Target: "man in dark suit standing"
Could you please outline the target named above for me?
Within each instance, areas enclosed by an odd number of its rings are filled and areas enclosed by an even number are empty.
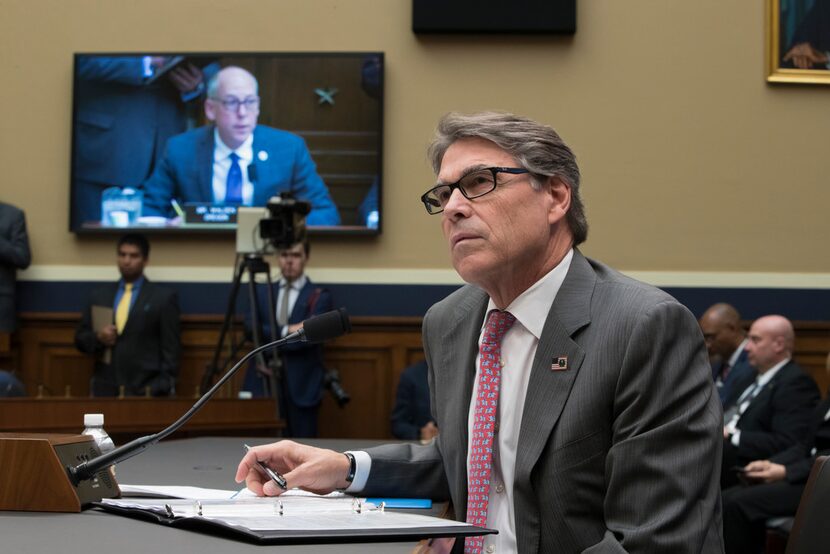
[[[576,247],[587,238],[587,223],[579,192],[579,173],[574,154],[551,127],[511,114],[488,112],[472,115],[448,114],[441,120],[430,153],[439,182],[421,197],[428,214],[440,214],[454,268],[468,284],[431,308],[424,319],[424,339],[433,414],[441,433],[428,445],[396,444],[342,454],[285,441],[252,449],[241,461],[236,476],[257,493],[280,494],[257,473],[256,459],[283,473],[289,485],[324,491],[339,488],[370,496],[420,496],[452,500],[455,518],[499,530],[499,535],[456,542],[456,551],[573,553],[578,552],[680,552],[713,553],[722,551],[718,464],[722,415],[700,331],[694,316],[669,295],[584,257]]]
[[[117,261],[121,279],[117,282],[102,286],[94,290],[76,331],[75,344],[80,351],[96,356],[95,369],[90,388],[94,396],[117,396],[123,391],[125,395],[140,395],[165,396],[174,394],[180,354],[180,315],[176,292],[150,282],[143,273],[149,254],[149,243],[143,235],[127,234],[120,239],[117,246]]]
[[[698,321],[703,333],[713,370],[713,375],[724,410],[730,408],[735,402],[740,394],[755,378],[756,372],[748,360],[748,354],[745,348],[747,342],[746,333],[742,327],[739,313],[732,305],[719,303],[708,308]]]
[[[723,488],[737,484],[739,478],[734,468],[743,466],[753,460],[765,459],[792,446],[806,437],[810,429],[812,412],[820,397],[815,381],[800,368],[792,359],[794,344],[794,332],[791,322],[779,314],[758,318],[751,326],[746,347],[750,363],[757,369],[757,379],[741,392],[734,406],[725,412],[723,434],[724,439],[722,477]]]
[[[279,384],[281,412],[287,423],[287,437],[316,437],[318,430],[318,415],[324,389],[325,369],[322,344],[296,343],[279,347],[282,379]],[[278,337],[283,337],[301,328],[305,320],[333,309],[332,295],[327,289],[316,286],[307,276],[304,271],[310,255],[310,244],[304,241],[280,252],[278,258],[281,275],[277,290],[275,319],[278,327]],[[245,379],[245,389],[253,392],[255,396],[261,396],[268,388],[265,383],[270,380],[269,369],[256,365],[250,367]],[[266,294],[260,294],[258,310],[259,321],[268,322],[269,318]],[[264,336],[270,338],[270,328],[266,325]]]
[[[173,137],[168,141],[163,158],[151,177],[145,183],[144,215],[175,216],[170,200],[251,206],[264,206],[271,197],[289,191],[298,199],[310,202],[312,207],[306,219],[308,225],[339,225],[339,214],[302,138],[292,133],[257,124],[260,101],[257,81],[252,74],[242,68],[230,66],[219,71],[208,83],[205,114],[213,124]]]
[[[29,245],[24,212],[15,206],[0,202],[0,333],[10,333],[16,329],[17,325],[16,302],[16,273],[18,269],[24,269],[28,267],[31,261],[31,255]]]

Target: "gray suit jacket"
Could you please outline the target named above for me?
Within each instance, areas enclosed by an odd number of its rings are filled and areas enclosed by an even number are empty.
[[[520,552],[568,553],[572,552],[705,553],[722,552],[719,482],[722,416],[699,326],[690,312],[664,292],[626,277],[575,252],[571,267],[547,317],[531,373],[519,437],[514,486],[517,542]],[[369,450],[373,462],[364,494],[411,495],[452,499],[457,519],[466,517],[468,419],[475,369],[477,342],[488,299],[482,290],[467,285],[430,309],[423,323],[434,417],[442,434],[430,445],[388,445]],[[568,357],[568,370],[551,371],[552,360]]]

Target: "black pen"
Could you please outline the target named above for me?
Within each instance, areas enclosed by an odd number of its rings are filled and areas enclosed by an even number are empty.
[[[257,460],[257,464],[270,479],[279,487],[284,490],[287,490],[287,483],[284,477],[272,469],[267,466],[264,462]],[[244,443],[244,447],[246,451],[250,451],[251,447]]]

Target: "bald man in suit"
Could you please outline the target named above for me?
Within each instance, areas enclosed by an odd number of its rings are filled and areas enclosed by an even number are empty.
[[[342,454],[285,441],[255,448],[242,459],[236,476],[256,492],[269,495],[281,493],[258,474],[255,462],[259,459],[283,472],[289,485],[323,491],[340,488],[363,495],[418,496],[452,500],[455,518],[500,531],[498,535],[455,541],[454,552],[689,552],[722,553],[719,475],[721,412],[702,336],[694,317],[670,296],[584,257],[576,247],[587,238],[587,224],[579,192],[579,172],[574,155],[552,128],[511,114],[489,112],[471,115],[449,114],[441,120],[430,154],[439,182],[421,197],[429,214],[439,214],[455,269],[469,284],[429,309],[423,323],[433,414],[441,433],[429,445],[397,444]]]

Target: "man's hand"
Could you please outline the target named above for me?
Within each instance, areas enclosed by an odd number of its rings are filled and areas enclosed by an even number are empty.
[[[744,475],[748,480],[753,481],[767,483],[771,483],[783,480],[786,476],[786,467],[780,464],[773,463],[768,460],[758,460],[749,463],[745,467]]]
[[[796,45],[787,52],[783,58],[784,61],[791,61],[798,69],[811,69],[815,65],[826,66],[828,59],[826,54],[815,49],[808,43],[805,42]]]
[[[96,336],[97,340],[103,344],[108,347],[114,346],[117,340],[117,331],[115,325],[111,324],[105,326],[96,332]]]
[[[350,463],[347,457],[341,453],[330,450],[317,448],[285,440],[275,443],[251,448],[241,460],[235,477],[237,484],[245,480],[248,488],[259,496],[275,496],[284,492],[264,474],[256,463],[258,459],[285,477],[289,489],[298,487],[319,494],[326,494],[337,489],[345,489],[349,484],[346,479],[350,469]]]
[[[420,440],[423,442],[427,442],[438,435],[438,429],[434,422],[432,420],[426,424],[420,429]]]
[[[203,81],[202,71],[190,63],[179,65],[171,70],[168,75],[171,82],[181,93],[187,93],[196,90]]]

